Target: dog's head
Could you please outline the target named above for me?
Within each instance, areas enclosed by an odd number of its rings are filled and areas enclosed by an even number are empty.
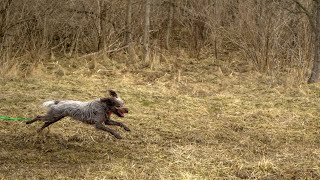
[[[124,117],[125,113],[128,113],[128,108],[125,107],[124,104],[123,100],[121,99],[115,91],[111,90],[109,90],[110,97],[106,98],[102,98],[99,100],[103,103],[105,103],[106,107],[107,114],[110,116],[112,113],[118,116],[119,117]]]

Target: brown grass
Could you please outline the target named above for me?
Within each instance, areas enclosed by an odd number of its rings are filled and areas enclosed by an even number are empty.
[[[291,78],[276,79],[253,72],[238,73],[224,67],[217,61],[210,59],[198,61],[185,59],[180,61],[178,66],[169,71],[166,65],[152,70],[130,71],[118,64],[107,62],[85,62],[80,65],[66,66],[61,62],[39,66],[31,70],[30,76],[23,78],[8,74],[0,79],[0,115],[15,117],[31,117],[44,112],[39,106],[44,100],[55,99],[66,99],[89,100],[104,96],[107,89],[114,89],[119,91],[130,109],[130,114],[121,120],[131,128],[132,132],[128,133],[119,128],[113,127],[119,131],[125,139],[117,140],[103,132],[95,130],[93,127],[68,119],[63,120],[53,125],[41,134],[37,134],[36,130],[41,124],[37,123],[27,126],[24,122],[0,120],[0,179],[23,179],[28,178],[47,179],[188,179],[238,178],[251,179],[288,179],[292,178],[320,179],[320,123],[319,118],[320,98],[320,85],[300,85],[286,84],[282,82],[293,82]]]

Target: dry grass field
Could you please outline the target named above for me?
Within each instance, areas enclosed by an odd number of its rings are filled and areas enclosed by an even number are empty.
[[[175,70],[165,67],[155,70],[134,71],[114,63],[97,63],[92,65],[84,63],[80,66],[74,65],[69,66],[43,65],[29,69],[30,74],[25,77],[18,76],[14,67],[7,71],[0,79],[0,114],[12,117],[31,117],[46,112],[40,107],[44,100],[62,99],[90,100],[105,96],[108,89],[118,90],[130,111],[125,118],[113,118],[127,124],[132,131],[126,132],[120,128],[114,127],[124,137],[120,141],[104,132],[96,130],[91,126],[67,118],[54,124],[48,129],[39,134],[35,131],[43,124],[39,122],[27,126],[24,122],[0,120],[0,179],[214,179],[218,178],[229,179],[320,179],[320,85],[295,84],[295,78],[278,79],[250,71],[234,71],[224,67],[220,62],[209,60],[187,60],[182,60]]]

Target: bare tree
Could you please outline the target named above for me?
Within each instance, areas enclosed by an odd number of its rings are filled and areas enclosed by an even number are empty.
[[[126,21],[126,39],[127,51],[129,55],[129,61],[132,62],[135,60],[134,49],[133,50],[132,33],[132,0],[127,0],[127,4]]]
[[[12,2],[12,0],[9,0],[5,1],[2,9],[0,9],[0,46],[2,46],[3,41],[4,43],[5,34],[7,26],[7,19],[10,5]]]
[[[309,77],[308,83],[312,83],[319,82],[320,64],[320,0],[315,0],[314,3],[315,3],[315,7],[314,22],[315,23],[313,31],[314,31],[314,42],[313,40],[314,46],[314,56],[313,65],[310,78]]]
[[[166,32],[165,41],[165,47],[167,50],[170,49],[170,40],[172,28],[172,24],[174,12],[174,5],[172,1],[173,0],[170,0],[168,3],[169,8],[168,15],[168,20]]]
[[[292,0],[301,10],[307,17],[309,21],[310,26],[313,33],[312,40],[312,42],[314,46],[313,65],[312,67],[311,74],[308,80],[308,83],[315,83],[320,81],[320,0],[313,0],[313,5],[312,10],[308,10],[306,6],[305,6],[298,0]]]
[[[105,31],[106,25],[105,21],[106,15],[106,5],[104,0],[98,0],[98,12],[99,16],[98,21],[98,51],[105,49]]]
[[[150,31],[150,6],[151,0],[145,0],[145,17],[144,28],[143,45],[143,58],[144,62],[149,62],[150,50],[149,51]]]

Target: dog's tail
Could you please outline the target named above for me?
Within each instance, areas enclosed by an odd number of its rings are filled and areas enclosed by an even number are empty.
[[[43,107],[47,108],[51,108],[53,106],[58,104],[60,102],[56,100],[51,100],[53,101],[47,101],[42,104],[43,106]]]

